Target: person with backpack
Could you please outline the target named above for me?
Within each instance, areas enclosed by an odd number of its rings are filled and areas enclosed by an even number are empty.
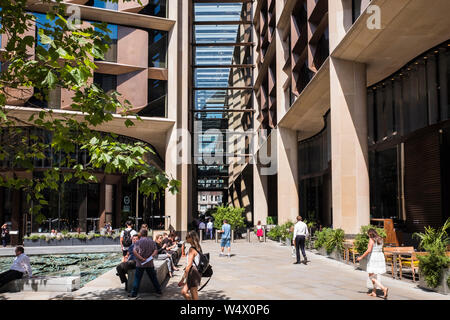
[[[198,234],[194,231],[190,231],[186,236],[186,240],[191,246],[188,252],[187,259],[187,265],[184,274],[182,278],[178,284],[179,287],[182,287],[181,293],[186,300],[198,300],[198,288],[200,285],[202,274],[200,271],[205,271],[203,270],[199,271],[199,267],[201,263],[202,251]]]
[[[123,257],[122,262],[126,262],[126,255],[127,257],[129,247],[132,245],[132,237],[138,233],[132,229],[133,225],[132,221],[128,220],[126,223],[126,229],[121,232],[120,237],[121,251],[122,249]]]

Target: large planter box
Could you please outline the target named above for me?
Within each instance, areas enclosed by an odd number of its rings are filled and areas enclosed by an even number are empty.
[[[23,243],[25,247],[36,247],[41,246],[41,241],[42,241],[41,239],[35,240],[34,241],[29,239],[24,239]]]
[[[77,246],[82,246],[87,245],[87,238],[86,240],[76,239],[78,238],[73,238],[72,241],[72,245]]]
[[[103,237],[103,244],[106,245],[118,245],[120,244],[120,240],[118,236],[116,239],[114,239],[105,237],[104,239]]]
[[[91,238],[93,239],[88,239],[86,242],[87,245],[103,245],[104,243],[103,238]]]
[[[322,247],[318,249],[317,250],[320,255],[327,256],[327,252],[325,247]]]
[[[342,262],[343,260],[342,253],[340,252],[336,249],[334,249],[329,255],[329,257],[335,260]]]
[[[362,259],[360,262],[359,260],[359,264],[358,269],[365,271],[367,271],[367,264],[368,260],[369,259],[366,258]]]
[[[446,268],[443,272],[441,279],[441,283],[435,288],[429,287],[426,282],[425,277],[422,272],[421,273],[419,269],[419,287],[436,292],[447,295],[450,294],[450,289],[447,283],[447,280],[450,275],[450,268]]]

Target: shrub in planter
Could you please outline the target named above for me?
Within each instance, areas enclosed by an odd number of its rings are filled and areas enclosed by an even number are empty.
[[[272,240],[277,241],[280,239],[281,239],[282,234],[282,230],[281,226],[275,226],[275,227],[271,229],[271,230],[267,232],[267,237]]]
[[[446,249],[450,242],[450,238],[447,233],[447,231],[450,227],[450,217],[445,223],[443,227],[436,229],[429,227],[425,227],[425,232],[421,233],[414,233],[413,236],[420,239],[419,248],[425,250],[429,254],[421,256],[418,256],[419,262],[419,269],[421,276],[422,274],[426,283],[430,288],[436,288],[445,281],[448,283],[449,279],[443,279],[443,275],[446,269],[448,269],[450,263],[450,259],[446,254]]]
[[[268,216],[266,219],[266,224],[269,225],[277,225],[277,219],[276,217]]]
[[[316,239],[314,243],[314,248],[318,250],[322,248],[326,248],[326,244],[327,242],[331,237],[331,233],[333,233],[333,229],[324,227],[321,231],[316,231],[315,235]]]
[[[344,245],[343,247],[344,242],[345,234],[344,230],[340,229],[332,229],[330,230],[332,231],[327,234],[327,238],[325,244],[326,249],[327,253],[328,254],[332,253],[335,249],[337,251],[337,255],[341,255],[339,254],[344,251]]]
[[[368,226],[361,226],[360,231],[361,232],[357,234],[355,238],[354,245],[356,249],[359,254],[363,254],[367,249],[368,248],[369,238],[367,233],[369,229],[375,229],[380,236],[380,237],[384,238],[386,237],[386,233],[384,229],[385,228],[379,228],[375,226],[371,225],[366,225]]]

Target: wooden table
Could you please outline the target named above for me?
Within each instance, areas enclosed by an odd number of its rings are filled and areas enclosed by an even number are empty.
[[[401,278],[397,275],[398,271],[398,257],[399,255],[404,256],[410,256],[415,252],[407,251],[395,251],[397,250],[393,251],[385,252],[385,255],[392,255],[393,270],[392,275],[394,279],[398,279]]]

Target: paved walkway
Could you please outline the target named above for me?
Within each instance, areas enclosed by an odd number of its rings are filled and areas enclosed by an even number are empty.
[[[232,258],[219,257],[219,245],[211,241],[203,243],[204,252],[210,252],[214,275],[209,284],[200,293],[200,299],[224,299],[263,300],[267,299],[296,300],[306,299],[319,300],[335,299],[340,300],[381,300],[381,298],[373,298],[366,295],[366,273],[355,269],[353,265],[347,265],[307,251],[308,258],[311,262],[307,265],[294,265],[289,247],[283,247],[274,242],[260,243],[237,243],[232,245]],[[127,299],[127,295],[115,274],[115,270],[111,270],[74,293],[13,293],[0,295],[0,299]],[[382,276],[382,282],[390,288],[389,295],[390,300],[408,300],[412,299],[429,300],[450,300],[450,296],[426,291],[419,288],[413,282],[394,280],[388,276]],[[177,271],[174,278],[170,279],[163,296],[159,298],[151,294],[140,295],[138,299],[183,299],[177,284],[181,277],[183,271]],[[184,266],[186,262],[185,257],[179,262]]]

